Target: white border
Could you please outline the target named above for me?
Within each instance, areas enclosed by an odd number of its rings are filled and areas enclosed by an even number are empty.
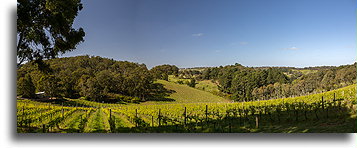
[[[124,146],[131,147],[153,147],[157,148],[166,147],[230,147],[253,147],[276,148],[284,148],[288,147],[299,148],[315,148],[319,147],[330,148],[352,148],[357,146],[357,138],[356,134],[335,135],[323,134],[192,134],[141,134],[137,135],[133,134],[117,135],[74,135],[70,134],[44,135],[38,136],[29,134],[19,135],[15,134],[13,123],[14,107],[14,87],[15,83],[13,79],[16,77],[16,61],[14,49],[16,41],[13,34],[16,29],[16,18],[13,18],[16,7],[16,2],[12,0],[0,0],[0,35],[0,53],[1,75],[0,80],[1,84],[0,95],[1,93],[0,102],[0,132],[1,136],[0,143],[0,148],[43,148],[84,147],[88,148],[109,147],[120,147]]]

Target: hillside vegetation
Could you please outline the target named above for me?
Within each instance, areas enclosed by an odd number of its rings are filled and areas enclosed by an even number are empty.
[[[63,98],[83,98],[90,101],[113,103],[138,103],[148,101],[156,101],[163,102],[176,100],[168,97],[172,93],[161,84],[155,82],[158,80],[164,80],[181,84],[185,84],[191,87],[206,91],[216,95],[225,97],[235,101],[242,101],[265,100],[307,95],[313,93],[323,92],[354,84],[356,80],[356,64],[352,65],[346,65],[335,67],[314,67],[301,69],[285,67],[268,67],[258,68],[246,67],[237,63],[234,65],[196,69],[180,69],[174,65],[158,65],[149,70],[145,64],[141,64],[98,57],[88,56],[80,56],[76,57],[72,57],[47,60],[40,62],[30,62],[21,66],[18,70],[17,81],[18,96],[29,98],[33,98],[35,93],[43,91],[50,97]],[[299,70],[302,71],[315,71],[314,72],[302,74]]]
[[[100,102],[137,102],[165,95],[166,91],[162,86],[163,85],[154,84],[154,77],[152,72],[147,69],[146,65],[124,61],[116,61],[111,59],[89,56],[79,56],[77,57],[60,58],[58,59],[46,60],[39,63],[34,62],[30,62],[22,66],[18,69],[17,76],[18,95],[24,97],[33,98],[35,93],[45,91],[47,96],[59,98],[63,97],[70,98],[78,98],[82,97],[88,100]]]

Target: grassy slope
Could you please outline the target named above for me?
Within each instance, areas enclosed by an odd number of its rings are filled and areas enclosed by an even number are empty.
[[[176,92],[167,97],[176,100],[173,102],[168,102],[171,103],[198,103],[209,102],[214,103],[225,102],[229,102],[228,100],[223,98],[204,91],[189,87],[190,86],[185,85],[175,84],[175,83],[162,80],[158,80],[158,83],[160,83],[164,85],[167,89],[173,90]],[[147,102],[150,104],[153,102]]]
[[[217,84],[214,83],[210,80],[204,80],[202,81],[198,81],[198,84],[196,84],[195,88],[209,92],[214,93],[220,92],[219,91]]]
[[[202,80],[200,81],[196,81],[196,85],[195,88],[208,92],[212,93],[214,94],[219,92],[218,85],[214,83],[210,80]],[[189,80],[191,79],[181,79],[177,77],[176,77],[173,75],[169,75],[169,82],[176,83],[176,85],[178,81],[182,81],[184,83],[182,84],[186,84],[191,81]]]
[[[297,70],[293,69],[293,71],[298,71],[302,73],[303,75],[307,75],[308,74],[317,72],[319,70],[308,70],[310,69]]]

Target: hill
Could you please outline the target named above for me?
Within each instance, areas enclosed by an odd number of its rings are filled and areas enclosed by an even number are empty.
[[[214,95],[211,93],[193,88],[188,86],[184,84],[177,84],[163,80],[158,80],[157,82],[164,85],[165,88],[174,91],[168,98],[175,100],[175,101],[171,103],[215,103],[230,102],[230,101],[224,98]],[[148,101],[147,103],[151,104],[153,102]]]

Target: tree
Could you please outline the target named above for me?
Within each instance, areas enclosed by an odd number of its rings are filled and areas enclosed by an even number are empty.
[[[32,81],[31,76],[28,74],[26,74],[25,77],[22,77],[18,80],[17,85],[17,93],[18,95],[22,95],[22,97],[26,97],[30,98],[34,97],[35,91],[36,90],[35,86]]]
[[[191,79],[188,83],[187,85],[191,87],[195,87],[196,83],[196,80],[193,78],[191,78]]]
[[[42,61],[42,59],[47,59],[56,58],[59,54],[63,54],[66,52],[74,50],[79,43],[84,41],[85,33],[81,27],[77,30],[71,27],[79,11],[83,8],[80,0],[18,0],[17,3],[17,58],[18,63],[17,66],[19,66],[26,61]]]
[[[328,70],[325,74],[320,84],[323,89],[327,91],[332,90],[334,86],[337,83],[333,80],[335,80],[335,74],[332,70]]]
[[[160,65],[153,67],[150,71],[156,80],[157,79],[168,80],[168,75],[173,75],[177,76],[179,72],[179,68],[177,66],[173,65],[163,64],[165,65]]]
[[[38,84],[40,88],[39,88],[40,90],[45,91],[45,93],[51,97],[60,97],[61,95],[61,88],[62,88],[60,84],[60,79],[53,75],[44,75],[46,76],[42,76],[39,81]]]
[[[207,80],[211,79],[210,78],[211,68],[208,68],[204,70],[202,74],[202,79]]]

